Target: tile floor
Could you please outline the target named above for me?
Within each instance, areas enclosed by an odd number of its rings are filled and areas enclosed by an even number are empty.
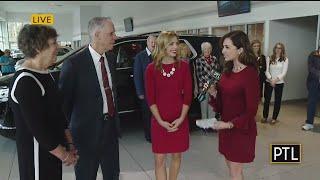
[[[307,132],[301,130],[301,125],[304,121],[306,116],[306,101],[299,102],[283,103],[279,117],[280,123],[273,126],[257,122],[258,128],[258,133],[256,147],[256,157],[253,163],[245,165],[244,174],[246,180],[301,180],[305,179],[312,180],[320,180],[320,132],[320,125],[316,126],[313,131]],[[206,133],[200,130],[191,132],[191,145],[189,150],[184,155],[179,180],[229,180],[224,159],[217,151],[217,134],[213,132]],[[151,145],[144,140],[143,135],[143,130],[137,126],[132,127],[126,127],[123,136],[120,140],[120,150],[121,180],[155,180],[153,165],[153,156],[151,150]],[[15,141],[0,135],[0,180],[18,180],[19,176]],[[303,147],[301,164],[279,165],[273,165],[269,163],[269,143],[301,143]],[[69,167],[64,167],[63,180],[74,180],[74,175],[73,168]],[[260,105],[257,118],[258,120],[261,116],[262,108]],[[102,180],[101,172],[99,171],[97,179]],[[316,125],[320,122],[316,117]],[[274,110],[271,106],[269,110]]]

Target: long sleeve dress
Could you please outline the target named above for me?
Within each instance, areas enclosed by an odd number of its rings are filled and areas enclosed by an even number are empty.
[[[13,112],[16,125],[16,138],[20,180],[62,180],[62,161],[49,152],[57,147],[59,144],[63,145],[66,141],[64,132],[67,127],[67,122],[62,111],[57,86],[49,72],[43,71],[39,71],[25,68],[17,71],[14,76],[10,88],[10,97],[9,102]]]
[[[162,68],[167,73],[171,71],[172,67],[176,69],[174,73],[171,77],[165,77],[161,71],[155,69],[154,63],[149,64],[146,70],[145,75],[146,96],[149,107],[156,104],[162,119],[170,123],[180,117],[182,110],[183,104],[190,106],[192,98],[192,82],[189,65],[184,61],[180,61],[180,63],[166,64],[162,64]],[[186,117],[179,127],[177,131],[173,132],[169,132],[157,122],[153,115],[151,121],[151,127],[152,149],[153,153],[177,153],[186,151],[189,147],[189,126],[188,117]]]
[[[230,73],[223,73],[217,88],[218,92],[215,100],[212,96],[210,103],[216,111],[220,112],[222,121],[227,122],[232,122],[235,126],[231,129],[219,130],[219,152],[224,155],[227,160],[234,162],[245,163],[252,162],[255,157],[255,146],[257,131],[255,116],[257,111],[259,100],[259,76],[257,71],[254,67],[249,66],[237,73],[232,72]]]

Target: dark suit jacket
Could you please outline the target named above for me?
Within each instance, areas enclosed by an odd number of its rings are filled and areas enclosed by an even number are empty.
[[[134,58],[134,81],[137,95],[145,95],[144,77],[145,70],[149,63],[151,63],[151,59],[148,55],[146,49],[137,54]]]
[[[96,147],[98,143],[98,139],[101,138],[98,131],[101,125],[98,121],[103,121],[103,100],[95,67],[88,46],[65,61],[62,67],[59,83],[59,87],[62,93],[64,100],[63,108],[67,119],[70,123],[70,127],[74,142],[77,147],[85,148]],[[117,101],[116,86],[116,59],[114,55],[110,53],[105,53],[111,74],[116,111],[115,118],[117,131],[119,135],[119,119],[117,111],[117,106],[116,99]]]

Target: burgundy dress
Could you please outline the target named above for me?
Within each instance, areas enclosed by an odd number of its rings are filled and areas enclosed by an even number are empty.
[[[230,129],[219,130],[219,152],[224,155],[227,160],[234,162],[245,163],[252,162],[255,157],[255,147],[257,131],[255,117],[258,107],[260,91],[259,88],[259,79],[258,72],[253,66],[248,66],[244,69],[237,73],[232,72],[223,74],[217,88],[218,90],[217,98],[215,100],[212,96],[210,103],[216,111],[220,112],[222,121],[226,122],[230,121],[234,124],[234,128]]]
[[[170,72],[173,66],[176,69],[172,77],[164,77],[161,71],[155,69],[154,63],[150,63],[147,68],[145,74],[146,98],[149,106],[156,104],[158,108],[162,120],[169,122],[172,122],[181,116],[183,104],[190,106],[192,98],[192,84],[190,71],[188,63],[184,61],[180,61],[180,66],[178,63],[168,64],[163,64],[162,67],[166,73]],[[189,147],[189,122],[187,116],[175,132],[169,132],[157,122],[157,121],[152,115],[151,124],[152,151],[155,153],[177,153],[186,151]]]

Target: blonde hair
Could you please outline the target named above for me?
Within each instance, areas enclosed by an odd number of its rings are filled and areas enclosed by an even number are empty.
[[[180,59],[185,59],[190,57],[191,53],[191,52],[187,44],[183,43],[180,43],[179,46],[177,53],[177,58]]]
[[[165,56],[167,56],[166,49],[173,39],[176,38],[179,40],[178,36],[175,32],[171,31],[162,31],[156,40],[156,45],[154,50],[152,54],[153,59],[155,66],[157,70],[161,70],[162,66],[162,61]],[[178,62],[177,57],[175,57],[175,62]]]

